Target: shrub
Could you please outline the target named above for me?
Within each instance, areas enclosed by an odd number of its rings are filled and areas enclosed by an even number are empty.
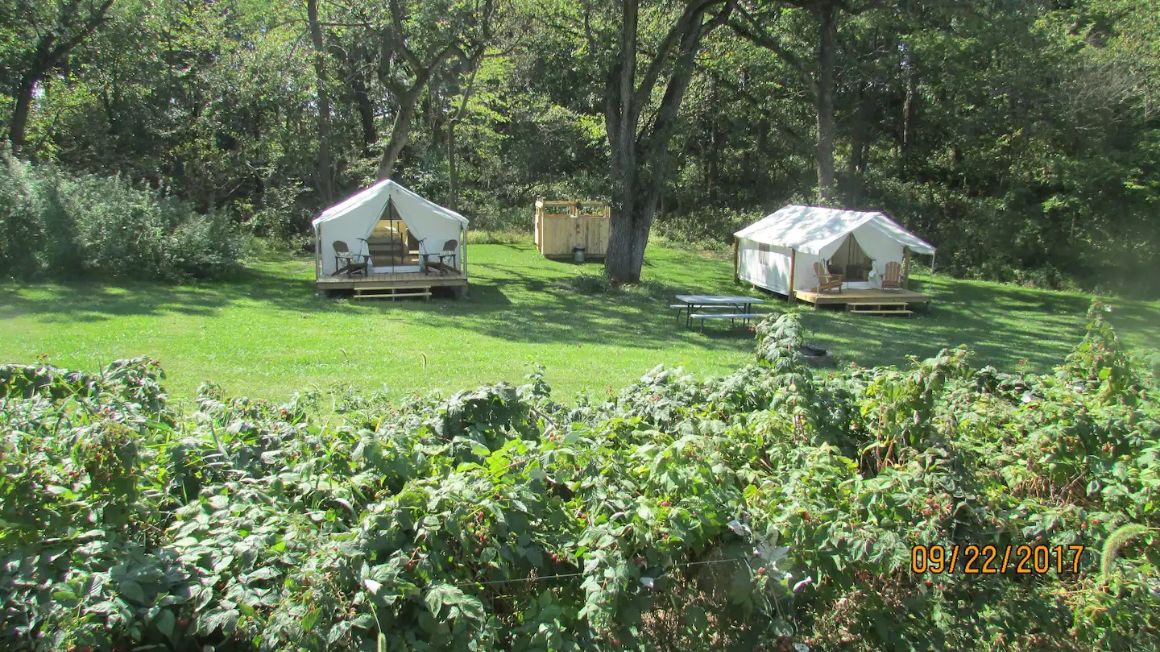
[[[177,281],[193,278],[221,278],[236,271],[242,243],[229,217],[222,213],[199,214],[187,203],[155,191],[137,189],[123,179],[92,176],[70,176],[55,168],[22,163],[5,154],[0,169],[0,221],[0,274],[23,278],[40,276],[67,277],[82,273],[105,277],[153,279]]]
[[[688,214],[676,214],[664,213],[658,214],[656,221],[657,234],[675,243],[700,247],[712,247],[730,244],[736,231],[764,217],[765,213],[750,211],[740,211],[728,209],[705,209]]]
[[[36,254],[44,249],[44,225],[42,221],[42,211],[36,204],[37,196],[33,187],[34,182],[30,177],[28,168],[5,153],[0,158],[0,275],[15,276],[39,269],[41,262]]]

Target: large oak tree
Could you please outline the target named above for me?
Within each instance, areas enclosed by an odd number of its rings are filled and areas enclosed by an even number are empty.
[[[671,12],[663,2],[642,7],[641,0],[621,0],[616,6],[619,12],[600,15],[588,10],[583,18],[590,49],[603,55],[605,125],[611,154],[611,233],[605,261],[607,275],[615,282],[639,281],[650,230],[662,191],[668,166],[669,144],[678,123],[678,115],[696,63],[696,58],[707,35],[726,22],[736,3],[732,0],[688,0]],[[641,33],[659,36],[659,41],[645,42]]]

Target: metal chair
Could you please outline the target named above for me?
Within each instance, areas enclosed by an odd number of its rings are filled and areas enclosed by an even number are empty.
[[[456,263],[459,244],[457,240],[453,239],[445,242],[442,249],[437,252],[428,252],[423,254],[425,269],[433,268],[437,269],[442,273],[449,271],[457,271]],[[450,266],[445,264],[449,258],[451,262]],[[432,263],[433,258],[436,262]]]
[[[357,274],[366,275],[369,261],[369,256],[358,253],[352,253],[345,241],[337,240],[333,242],[335,260],[335,276],[345,273],[348,277]]]

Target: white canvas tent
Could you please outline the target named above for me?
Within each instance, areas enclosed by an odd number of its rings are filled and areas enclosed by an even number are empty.
[[[879,288],[887,262],[905,263],[909,253],[935,255],[934,247],[912,234],[881,212],[864,212],[817,207],[789,205],[735,233],[736,243],[735,266],[737,279],[789,296],[791,284],[794,290],[811,290],[819,284],[813,264],[819,261],[850,270],[848,288]]]
[[[333,275],[335,271],[334,241],[342,241],[358,254],[360,242],[368,239],[380,219],[402,220],[412,235],[420,242],[419,247],[422,252],[439,252],[449,240],[458,240],[456,267],[466,276],[465,243],[468,220],[458,213],[435,204],[391,180],[383,180],[329,208],[313,221],[316,244],[316,270],[319,278]],[[418,266],[374,267],[372,271],[379,273],[418,271]]]

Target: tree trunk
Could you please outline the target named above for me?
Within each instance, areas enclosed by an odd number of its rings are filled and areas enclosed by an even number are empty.
[[[364,157],[370,156],[373,147],[378,138],[377,130],[374,117],[374,108],[369,96],[366,83],[362,78],[356,76],[352,81],[352,90],[356,109],[359,115],[359,120],[362,136],[362,152]]]
[[[606,271],[610,279],[615,283],[638,282],[639,280],[656,205],[655,199],[650,205],[630,205],[627,210],[622,209],[617,220],[618,213],[614,211],[611,217],[609,245],[606,254]]]
[[[634,243],[637,230],[634,207],[636,192],[635,109],[633,99],[635,88],[635,73],[637,61],[637,26],[638,6],[636,0],[622,0],[622,11],[618,57],[606,81],[606,129],[612,155],[612,199],[610,209],[610,235],[605,260],[605,268],[608,275],[615,282],[639,280],[640,266],[634,259]]]
[[[913,140],[913,133],[916,110],[916,73],[913,62],[910,58],[909,51],[904,45],[904,57],[903,61],[905,80],[905,94],[902,111],[902,119],[901,150],[899,159],[901,164],[901,174],[907,175],[909,167],[909,158]]]
[[[448,121],[447,132],[447,150],[449,183],[448,198],[448,207],[452,210],[458,211],[458,173],[455,154],[456,150],[456,143],[455,130],[456,120],[454,119]]]
[[[834,6],[828,1],[817,6],[817,14],[819,21],[819,37],[817,87],[815,95],[817,119],[817,141],[816,154],[817,158],[818,200],[823,205],[829,205],[835,199],[834,184],[834,113],[833,98],[834,54],[836,35],[836,14]]]
[[[26,129],[36,81],[31,72],[22,77],[18,88],[11,120],[9,134],[9,139],[13,155],[19,155],[23,148],[26,136]]]
[[[377,178],[381,180],[390,178],[403,148],[408,144],[416,107],[423,87],[426,82],[425,76],[421,81],[417,80],[412,87],[400,95],[399,102],[399,108],[392,126],[390,138],[387,146],[384,151]]]
[[[866,168],[868,133],[871,121],[870,109],[864,85],[858,84],[853,115],[849,132],[850,154],[847,163],[847,177],[844,185],[846,198],[856,202],[863,201],[863,179]]]
[[[476,77],[485,52],[484,48],[480,48],[470,59],[471,71],[467,84],[463,92],[459,106],[449,118],[447,130],[447,148],[449,183],[448,207],[453,210],[457,210],[459,184],[456,160],[456,142],[455,127],[462,118],[472,95],[474,91]]]
[[[605,123],[612,156],[611,166],[613,187],[610,224],[610,238],[605,260],[605,269],[612,283],[639,282],[651,225],[661,194],[667,166],[668,145],[676,126],[676,118],[694,69],[695,57],[704,36],[727,19],[734,3],[726,2],[715,18],[706,25],[703,18],[712,2],[690,2],[647,67],[640,86],[636,85],[638,0],[622,0],[622,17],[617,57],[606,79]],[[644,131],[638,134],[640,111],[649,100],[660,72],[674,47],[677,54],[668,75],[667,85],[656,114]]]
[[[317,82],[318,108],[317,126],[319,143],[317,169],[317,178],[321,195],[325,205],[330,205],[334,199],[333,177],[330,148],[331,142],[331,112],[329,96],[326,88],[325,49],[319,17],[317,0],[307,0],[308,21],[311,39],[314,51],[313,64]]]

